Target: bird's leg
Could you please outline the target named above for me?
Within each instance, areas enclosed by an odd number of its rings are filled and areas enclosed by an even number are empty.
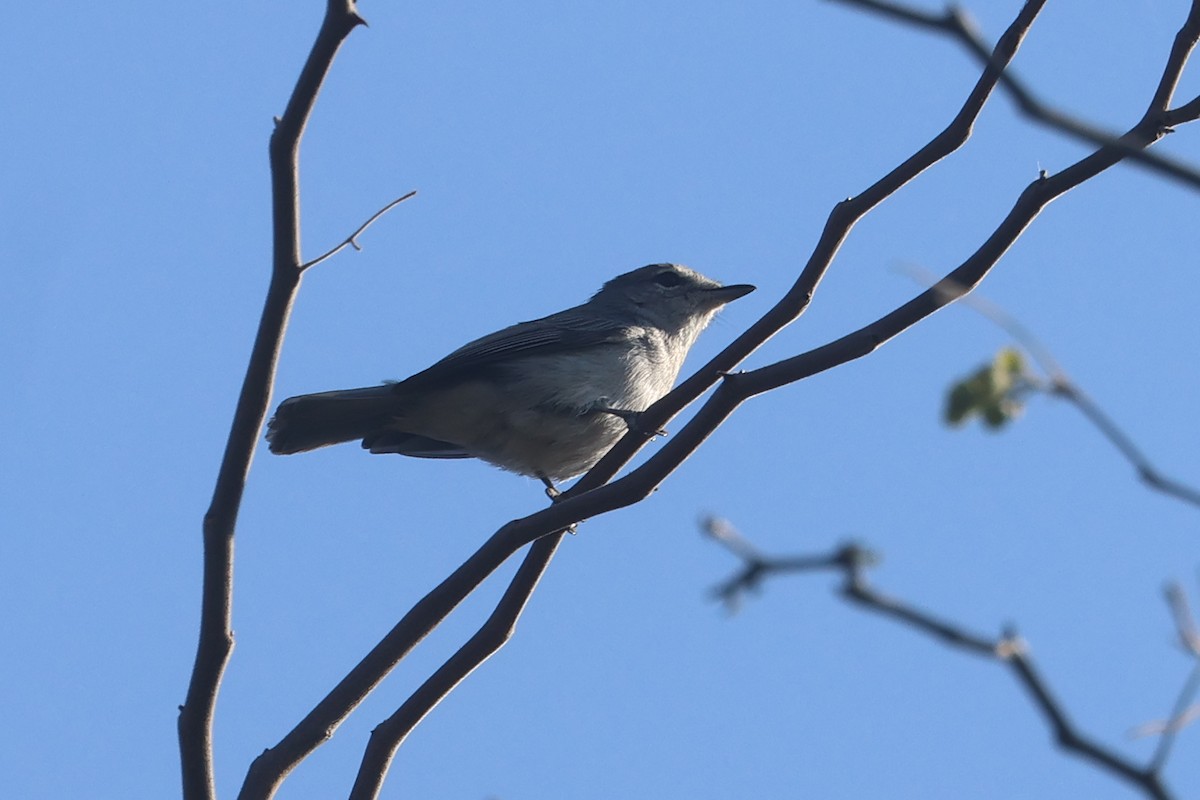
[[[540,472],[536,475],[544,484],[546,494],[552,502],[557,502],[562,493],[545,474]]]
[[[663,429],[647,430],[641,423],[643,412],[612,408],[601,403],[592,407],[591,411],[613,415],[623,420],[631,431],[635,431],[649,438],[656,436],[668,436],[667,431]]]
[[[545,492],[553,504],[559,502],[562,498],[563,494],[544,473],[537,473],[537,477],[542,481],[545,486]],[[578,525],[578,521],[568,526],[565,531],[573,535],[577,533]]]

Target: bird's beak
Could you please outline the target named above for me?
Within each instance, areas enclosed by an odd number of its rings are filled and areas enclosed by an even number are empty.
[[[742,297],[754,291],[757,287],[747,284],[735,284],[737,285],[722,286],[713,288],[706,290],[706,296],[712,301],[715,306],[723,305]]]

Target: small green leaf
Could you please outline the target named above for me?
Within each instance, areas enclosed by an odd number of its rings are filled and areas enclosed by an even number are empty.
[[[948,394],[944,414],[945,421],[952,426],[960,426],[970,421],[972,417],[978,415],[986,427],[997,430],[1020,415],[1023,410],[1021,395],[1029,387],[1024,356],[1015,348],[1005,348],[998,352],[992,362],[981,367],[964,379],[952,385]]]
[[[944,414],[945,421],[952,426],[957,426],[965,423],[976,408],[976,396],[968,381],[955,384],[949,393]]]

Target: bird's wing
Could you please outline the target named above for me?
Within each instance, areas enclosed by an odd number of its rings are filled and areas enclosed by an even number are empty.
[[[579,350],[628,340],[633,334],[631,325],[604,319],[592,313],[584,313],[577,307],[540,319],[516,324],[468,343],[425,370],[416,374],[401,383],[407,386],[439,382],[456,379],[466,372],[474,373],[500,366],[514,358]]]

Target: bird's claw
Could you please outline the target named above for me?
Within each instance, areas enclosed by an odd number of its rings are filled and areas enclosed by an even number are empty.
[[[648,438],[652,438],[657,436],[666,437],[669,433],[664,429],[660,428],[651,430],[642,425],[643,412],[634,411],[625,409],[616,409],[604,406],[596,406],[593,411],[610,414],[619,418],[626,423],[629,430],[636,432]]]

